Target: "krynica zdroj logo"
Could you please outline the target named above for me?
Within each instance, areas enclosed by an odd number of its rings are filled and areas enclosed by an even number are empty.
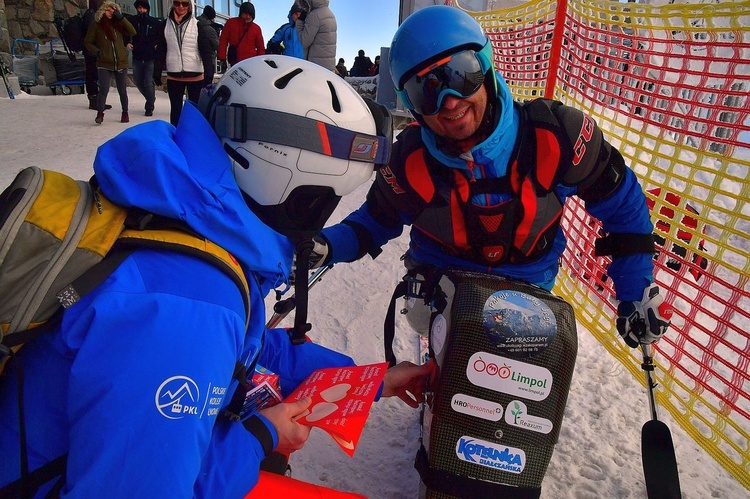
[[[466,436],[459,437],[456,447],[456,454],[461,460],[492,468],[517,474],[520,474],[524,469],[526,461],[525,453],[523,450],[496,444],[482,440]]]
[[[545,368],[499,356],[486,352],[477,352],[470,357],[466,369],[466,375],[470,382],[476,385],[492,390],[531,400],[540,401],[545,399],[550,393],[553,381],[551,372]]]

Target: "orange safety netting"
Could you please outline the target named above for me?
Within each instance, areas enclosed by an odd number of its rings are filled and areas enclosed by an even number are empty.
[[[659,247],[655,276],[675,309],[671,329],[657,347],[657,400],[702,447],[746,487],[750,489],[750,2],[650,5],[602,1],[569,0],[565,1],[533,0],[512,9],[471,13],[483,26],[492,41],[496,63],[517,99],[553,98],[580,109],[595,118],[608,140],[621,151],[646,190]],[[603,274],[609,260],[593,257],[593,242],[601,226],[587,215],[577,198],[567,206],[564,223],[569,241],[555,291],[575,307],[578,320],[645,385],[639,352],[627,348],[618,336],[612,323],[616,306],[612,284]]]

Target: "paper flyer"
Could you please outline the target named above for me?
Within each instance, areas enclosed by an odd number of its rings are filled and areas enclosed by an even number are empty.
[[[369,414],[370,408],[379,389],[388,366],[387,362],[376,364],[322,369],[314,372],[285,399],[286,402],[293,402],[309,396],[313,399],[308,410],[296,419],[298,423],[320,428],[329,433],[344,451],[352,457]]]

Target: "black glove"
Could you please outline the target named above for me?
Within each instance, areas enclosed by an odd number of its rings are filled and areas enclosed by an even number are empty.
[[[120,20],[123,18],[123,15],[121,11],[117,9],[116,8],[113,12],[112,18],[115,20],[119,21]]]
[[[617,330],[628,346],[635,348],[642,344],[650,344],[658,341],[665,332],[669,326],[673,311],[672,307],[664,302],[663,298],[659,293],[659,286],[652,284],[644,290],[644,295],[640,302],[623,301],[619,303],[617,311],[618,315],[616,322]]]

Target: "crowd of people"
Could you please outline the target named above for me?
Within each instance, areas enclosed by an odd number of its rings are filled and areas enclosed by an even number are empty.
[[[144,116],[153,116],[157,88],[164,84],[170,101],[170,123],[177,125],[186,94],[187,100],[197,103],[201,89],[214,82],[217,66],[223,73],[229,67],[254,56],[275,53],[305,59],[335,72],[336,38],[336,20],[327,0],[296,0],[291,6],[287,21],[276,30],[266,46],[262,29],[255,21],[255,5],[246,1],[239,6],[238,15],[227,20],[225,25],[217,24],[215,8],[205,6],[199,16],[192,0],[174,0],[164,20],[150,16],[151,8],[148,0],[134,1],[135,15],[123,15],[120,5],[112,1],[89,0],[89,7],[84,16],[86,39],[84,53],[86,64],[86,92],[89,98],[89,108],[97,111],[95,123],[102,124],[105,111],[113,107],[106,102],[112,79],[117,86],[121,105],[121,123],[129,122],[128,100],[126,90],[130,51],[133,82],[145,99]]]
[[[123,15],[119,4],[109,0],[89,0],[89,8],[83,16],[87,31],[84,53],[86,65],[86,92],[89,98],[89,108],[97,111],[95,122],[100,125],[104,120],[105,111],[112,108],[107,101],[112,79],[117,86],[121,107],[121,123],[129,122],[128,96],[126,91],[128,70],[128,51],[132,60],[132,81],[145,99],[144,116],[153,117],[157,87],[162,87],[166,76],[165,88],[170,102],[170,123],[177,125],[185,97],[196,104],[201,89],[214,82],[217,68],[222,72],[241,61],[259,55],[280,54],[309,60],[343,77],[363,77],[379,75],[380,55],[372,60],[360,49],[349,71],[343,58],[335,59],[337,43],[335,16],[329,7],[329,0],[295,0],[290,8],[286,22],[279,26],[266,44],[261,26],[256,23],[255,5],[246,1],[239,6],[238,16],[228,19],[225,25],[217,23],[215,8],[205,6],[199,15],[193,11],[195,5],[192,0],[174,0],[164,20],[152,17],[149,0],[134,1],[135,15]]]

